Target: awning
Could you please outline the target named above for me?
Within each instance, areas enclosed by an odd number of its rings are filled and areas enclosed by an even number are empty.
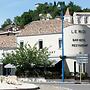
[[[16,68],[14,65],[9,63],[10,64],[5,65],[4,68]]]
[[[59,62],[60,61],[61,61],[60,57],[58,56],[51,56],[50,55],[49,60],[53,62],[52,64],[53,66]]]

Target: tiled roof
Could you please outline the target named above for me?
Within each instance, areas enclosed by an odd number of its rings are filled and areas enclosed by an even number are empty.
[[[0,49],[5,48],[9,48],[7,49],[12,48],[16,48],[16,36],[14,35],[8,35],[10,36],[4,35],[0,35]]]
[[[19,34],[17,35],[21,36],[34,35],[46,34],[59,33],[61,32],[61,22],[60,18],[55,18],[57,19],[48,20],[34,21],[29,24],[25,26],[25,28],[20,31],[22,32],[18,32]],[[17,47],[16,42],[16,35],[14,35],[18,33],[5,32],[1,31],[0,32],[0,49],[7,48],[7,49],[16,48]],[[64,22],[64,27],[66,27],[72,24],[69,24],[71,23],[66,22]]]
[[[57,19],[46,20],[34,21],[27,25],[26,25],[24,29],[22,29],[18,36],[22,36],[33,35],[48,34],[56,33],[60,33],[61,31],[62,26],[61,28],[62,24],[61,26],[62,23],[60,18],[55,18]],[[64,22],[64,27],[66,27],[70,25],[72,25],[70,24],[72,23]]]

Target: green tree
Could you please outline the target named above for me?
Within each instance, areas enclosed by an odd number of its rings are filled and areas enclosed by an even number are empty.
[[[16,16],[15,18],[14,16],[14,23],[19,26],[23,25],[22,24],[21,21],[21,17],[20,16]]]
[[[48,49],[46,48],[41,49],[37,49],[36,45],[33,47],[32,48],[29,44],[27,49],[27,46],[24,46],[22,49],[21,47],[16,50],[15,52],[4,54],[3,63],[6,64],[10,63],[15,65],[17,67],[17,71],[21,72],[21,73],[25,74],[26,71],[30,72],[32,65],[32,64],[36,65],[33,67],[41,67],[39,66],[44,67],[46,67],[51,65],[53,63],[48,60],[48,56],[51,54],[48,53]]]
[[[77,12],[82,11],[81,7],[78,5],[77,5],[70,1],[70,3],[66,6],[69,7],[71,15],[73,15],[74,12]]]
[[[23,26],[31,22],[32,20],[32,18],[29,12],[25,12],[20,16],[18,16],[14,18],[14,22],[16,25]]]
[[[89,8],[85,8],[81,11],[86,12],[90,12],[90,9]]]
[[[5,22],[4,20],[4,24],[0,27],[4,28],[9,25],[12,24],[11,18],[10,20],[8,17],[8,20],[7,18]]]
[[[31,10],[27,11],[29,12],[25,12],[20,16],[18,16],[14,17],[14,22],[16,25],[23,26],[31,22],[32,22],[32,20],[34,16],[33,11]]]
[[[83,11],[81,12],[85,11],[83,12],[89,12],[90,10],[90,9],[86,8],[85,9],[81,9],[81,7],[80,6],[75,4],[71,1],[66,5],[65,2],[59,2],[61,1],[57,2],[54,1],[54,3],[50,3],[48,4],[47,2],[43,4],[39,4],[37,8],[34,10],[30,10],[26,12],[24,12],[21,16],[17,16],[14,18],[14,22],[16,25],[23,26],[33,21],[40,20],[41,18],[39,16],[40,14],[45,15],[49,14],[53,17],[51,18],[55,18],[55,17],[60,15],[61,11],[58,7],[58,4],[63,5],[64,10],[64,14],[68,6],[70,10],[70,14],[73,15],[74,11],[75,12],[81,11],[79,12]],[[8,25],[9,25],[13,22],[9,19],[7,19],[2,26],[2,29]]]

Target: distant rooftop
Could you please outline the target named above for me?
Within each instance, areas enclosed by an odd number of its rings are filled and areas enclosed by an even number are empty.
[[[16,48],[16,36],[15,35],[11,35],[7,36],[8,35],[0,35],[0,49],[5,48],[9,49],[12,48]]]

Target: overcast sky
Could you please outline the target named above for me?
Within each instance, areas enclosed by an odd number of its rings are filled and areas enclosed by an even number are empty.
[[[22,14],[24,12],[29,10],[29,9],[33,10],[31,9],[35,9],[35,4],[37,3],[41,3],[50,2],[48,3],[52,2],[53,4],[54,1],[58,2],[59,1],[63,1],[61,0],[0,0],[0,25],[3,24],[4,21],[8,18],[12,19],[16,16],[18,16]],[[66,4],[70,2],[71,1],[72,1],[76,4],[81,6],[83,8],[90,8],[90,0],[62,0],[65,1]]]

